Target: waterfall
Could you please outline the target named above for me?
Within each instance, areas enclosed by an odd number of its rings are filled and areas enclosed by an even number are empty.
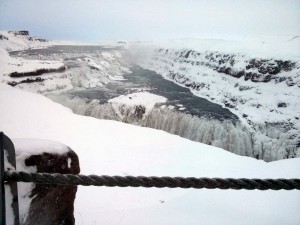
[[[100,119],[115,120],[120,121],[120,120],[117,114],[111,104],[102,104],[97,100],[92,100],[84,99],[77,97],[72,97],[64,95],[60,95],[51,94],[46,96],[55,102],[56,102],[64,106],[69,108],[76,114],[94,117]]]
[[[147,127],[158,129],[195,141],[214,146],[219,147],[239,155],[254,157],[252,141],[252,136],[250,132],[238,122],[233,123],[232,121],[228,120],[222,121],[205,117],[199,117],[186,114],[167,109],[154,108],[142,122],[141,125]]]
[[[94,117],[100,119],[116,120],[141,126],[153,128],[161,130],[195,141],[222,148],[239,155],[254,157],[253,142],[252,134],[238,122],[233,123],[232,121],[228,120],[222,121],[205,117],[198,117],[168,109],[154,108],[145,116],[141,118],[135,114],[136,108],[123,105],[119,108],[110,103],[102,104],[97,100],[90,100],[77,97],[70,97],[63,95],[49,95],[48,97],[57,102],[71,109],[75,113],[81,115]],[[122,116],[120,116],[120,111],[122,111]]]
[[[52,100],[61,104],[69,108],[75,113],[81,115],[94,117],[100,119],[114,120],[132,124],[161,130],[195,141],[222,148],[238,155],[254,157],[258,159],[262,159],[266,161],[271,161],[288,158],[299,157],[299,145],[297,148],[297,138],[297,129],[291,133],[291,129],[280,124],[257,124],[254,131],[250,131],[238,121],[224,120],[223,121],[206,117],[198,117],[165,108],[154,108],[147,114],[141,115],[142,110],[140,105],[134,106],[129,106],[122,104],[116,104],[110,103],[100,104],[100,100],[94,100],[84,99],[77,97],[72,97],[65,95],[56,95],[52,94],[47,96]]]

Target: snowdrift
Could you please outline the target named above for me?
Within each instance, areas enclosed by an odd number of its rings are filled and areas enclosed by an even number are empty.
[[[251,158],[238,156],[218,148],[194,142],[160,131],[138,127],[122,123],[97,119],[75,115],[68,109],[42,96],[18,90],[6,85],[0,84],[0,129],[12,138],[30,138],[51,139],[64,143],[72,148],[78,154],[83,174],[88,174],[164,176],[228,177],[287,178],[299,177],[300,165],[299,159],[291,159],[268,163]],[[141,224],[198,224],[201,220],[206,224],[297,224],[299,220],[300,195],[299,191],[263,191],[182,190],[130,188],[109,188],[79,187],[75,203],[75,216],[77,224],[91,224],[95,223],[116,224],[135,224],[137,220]]]

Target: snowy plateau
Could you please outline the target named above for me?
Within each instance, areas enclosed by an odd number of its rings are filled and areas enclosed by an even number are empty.
[[[31,144],[37,141],[40,151],[47,151],[48,147],[58,152],[66,152],[65,144],[78,154],[82,174],[149,176],[216,177],[247,178],[300,178],[299,139],[300,91],[299,38],[280,40],[237,42],[218,40],[199,40],[191,39],[152,43],[117,43],[111,42],[85,43],[49,41],[43,39],[30,37],[27,33],[0,31],[0,129],[15,142],[17,161],[37,151]],[[84,187],[80,186],[76,194],[74,213],[76,224],[190,224],[300,224],[300,191],[266,191],[202,190]],[[168,106],[166,97],[151,93],[151,87],[142,89],[132,88],[125,93],[109,98],[102,106],[101,99],[87,100],[77,97],[70,98],[66,93],[99,88],[109,89],[110,85],[122,84],[132,72],[131,63],[137,64],[142,68],[150,70],[179,85],[190,88],[193,94],[229,109],[239,120],[240,131],[233,125],[236,136],[249,134],[249,139],[245,138],[246,146],[250,146],[249,152],[234,152],[238,155],[217,147],[193,141],[159,130],[118,122],[123,121],[140,125],[139,120],[144,122],[158,110],[175,113],[176,106],[179,111],[184,111],[186,105],[178,104]],[[227,129],[223,128],[225,122],[213,120],[207,117],[200,123],[216,127],[211,134],[220,138],[212,144],[220,147],[222,140],[226,142],[234,138],[226,139],[220,132],[226,133],[231,128],[226,121]],[[19,189],[21,221],[26,221],[29,205],[32,199],[27,195],[33,186],[19,183]],[[68,46],[74,52],[47,54],[28,54],[36,49],[45,49],[54,46]],[[100,46],[102,51],[80,54],[74,50],[78,46]],[[27,167],[19,163],[16,168],[23,171],[34,172],[35,168]],[[8,225],[13,223],[12,213],[8,210]],[[180,114],[182,118],[191,118],[194,125],[196,120],[189,115],[185,117]],[[26,58],[20,50],[27,51]]]

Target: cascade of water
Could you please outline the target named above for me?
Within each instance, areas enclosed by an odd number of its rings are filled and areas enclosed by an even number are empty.
[[[154,108],[151,112],[142,122],[142,126],[163,130],[170,133],[175,134],[188,139],[222,148],[234,153],[245,156],[254,156],[253,152],[252,137],[251,133],[248,131],[238,122],[234,124],[229,120],[220,121],[218,120],[205,117],[198,117],[166,109]]]
[[[241,155],[254,157],[252,134],[238,122],[234,124],[229,120],[220,121],[218,120],[205,117],[199,117],[174,111],[173,110],[156,108],[152,109],[150,113],[142,118],[138,118],[134,112],[136,109],[133,107],[128,107],[124,109],[124,105],[122,105],[122,117],[120,117],[120,112],[116,112],[119,109],[108,103],[100,105],[98,100],[88,100],[77,97],[70,98],[67,96],[59,95],[51,95],[50,98],[55,101],[71,109],[74,113],[87,116],[91,116],[100,119],[106,119],[115,120],[142,126],[163,130],[172,134],[175,134],[188,139],[222,148],[234,153]]]
[[[49,98],[58,103],[69,108],[75,113],[81,115],[94,117],[100,119],[104,119],[121,121],[111,104],[99,104],[98,100],[91,100],[84,99],[77,97],[70,98],[70,97],[63,95],[48,95]]]
[[[297,139],[292,137],[296,137],[297,133],[293,134],[285,132],[281,125],[275,124],[260,124],[256,126],[256,132],[250,131],[238,121],[234,123],[229,120],[222,121],[210,118],[194,116],[165,108],[153,108],[147,115],[141,116],[136,113],[138,106],[114,105],[110,103],[102,104],[97,100],[90,100],[77,97],[71,98],[65,95],[49,95],[48,97],[57,102],[71,109],[74,113],[87,116],[91,116],[100,119],[106,119],[120,121],[146,127],[162,130],[195,141],[219,147],[239,155],[253,157],[267,161],[272,161],[287,158],[298,157],[299,151],[297,144]]]

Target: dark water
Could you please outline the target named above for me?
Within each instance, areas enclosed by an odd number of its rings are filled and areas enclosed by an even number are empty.
[[[229,119],[234,121],[238,119],[235,115],[228,110],[203,98],[198,97],[192,94],[188,88],[181,87],[170,81],[164,79],[158,74],[152,71],[144,69],[138,66],[134,65],[129,69],[133,72],[122,76],[127,80],[123,81],[113,82],[108,84],[101,88],[96,88],[77,91],[71,91],[67,94],[83,98],[94,99],[100,100],[100,103],[105,103],[110,99],[125,94],[135,92],[139,89],[146,89],[148,92],[166,97],[168,101],[165,105],[174,107],[175,110],[200,117],[204,116],[220,120]],[[58,55],[64,59],[65,66],[66,64],[69,70],[79,66],[77,59],[86,56],[86,54],[98,54],[104,51],[117,50],[122,51],[122,54],[126,54],[126,50],[121,47],[88,46],[67,46],[62,45],[58,46],[54,46],[43,49],[33,49],[22,51],[10,52],[11,55],[26,57],[42,55],[43,56],[49,56]]]

